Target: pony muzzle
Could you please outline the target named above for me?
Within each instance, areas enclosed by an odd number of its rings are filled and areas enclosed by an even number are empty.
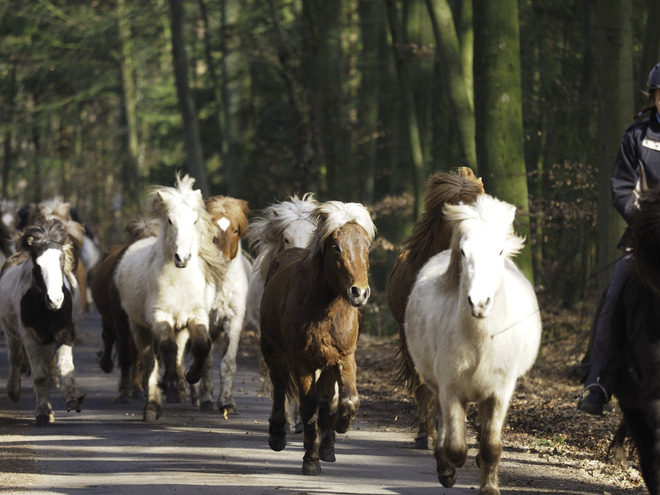
[[[62,293],[57,294],[53,295],[46,293],[45,299],[46,304],[49,310],[56,311],[60,309],[63,303],[64,299],[64,294]]]
[[[471,313],[473,317],[481,319],[486,317],[489,313],[492,307],[492,298],[488,297],[475,300],[468,294],[467,300]]]
[[[178,254],[180,253],[175,253],[174,256],[174,263],[176,267],[181,268],[185,268],[191,256],[190,255],[184,256],[183,257]]]
[[[353,306],[357,307],[361,307],[365,305],[370,297],[371,291],[369,285],[365,288],[361,288],[356,286],[352,286],[348,292],[348,296],[349,300]]]

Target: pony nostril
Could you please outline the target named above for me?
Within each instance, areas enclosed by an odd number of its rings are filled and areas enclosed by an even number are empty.
[[[351,295],[356,298],[360,296],[361,292],[359,288],[355,286],[352,286],[351,289]]]
[[[177,254],[179,253],[175,253],[174,256],[175,262],[179,263],[180,261],[181,263],[181,259],[179,255]]]
[[[485,304],[486,306],[490,304],[491,300],[491,299],[489,296],[486,300]]]
[[[473,304],[473,302],[470,296],[468,296],[467,299],[467,301],[471,309],[474,305]]]

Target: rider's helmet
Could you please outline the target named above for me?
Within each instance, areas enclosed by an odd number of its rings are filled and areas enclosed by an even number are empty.
[[[660,88],[660,62],[651,70],[649,74],[648,85],[648,92],[651,96],[655,90]]]

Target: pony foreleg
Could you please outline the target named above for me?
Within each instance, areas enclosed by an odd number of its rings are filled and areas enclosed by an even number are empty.
[[[198,396],[199,406],[201,411],[213,411],[214,408],[213,403],[213,352],[211,351],[207,357],[204,366],[202,377],[199,383],[199,398]]]
[[[77,412],[81,411],[80,407],[85,397],[80,395],[75,383],[75,372],[72,353],[72,346],[64,344],[57,350],[57,371],[61,379],[61,390],[62,396],[66,402],[67,412],[74,410]]]
[[[30,342],[25,344],[25,349],[29,357],[34,388],[35,404],[35,413],[37,426],[46,426],[54,421],[54,416],[49,399],[49,368],[51,359],[54,354],[54,344],[43,346],[35,342]]]
[[[501,398],[493,396],[481,402],[479,408],[482,423],[481,431],[479,452],[480,476],[480,495],[499,495],[498,480],[498,470],[502,451],[501,432],[508,404],[504,404]]]
[[[467,458],[468,449],[465,428],[465,405],[456,398],[445,394],[439,401],[439,407],[441,411],[442,435],[438,435],[434,452],[437,464],[437,473],[439,481],[444,487],[449,488],[453,486],[457,477],[455,468],[463,466]]]
[[[162,413],[162,399],[161,390],[159,386],[158,371],[158,366],[153,347],[150,346],[142,350],[142,370],[145,383],[144,387],[147,391],[146,398],[145,407],[143,415],[143,421],[148,422],[154,421],[158,419]]]
[[[104,318],[103,317],[101,322],[102,326],[102,336],[103,346],[99,356],[99,367],[106,373],[111,373],[114,368],[114,363],[112,357],[112,350],[117,338],[117,334],[113,325]]]
[[[356,386],[356,374],[357,368],[354,354],[350,354],[344,358],[338,369],[339,373],[338,381],[339,389],[337,411],[334,416],[333,429],[339,433],[345,433],[350,427],[351,423],[359,408],[360,402]]]
[[[9,398],[13,401],[19,401],[21,394],[21,370],[24,354],[23,346],[20,339],[3,328],[8,344],[8,355],[10,366],[10,370],[7,385],[7,391]]]
[[[187,326],[190,335],[191,353],[193,357],[193,363],[186,375],[186,379],[188,383],[193,384],[197,383],[201,378],[203,373],[205,361],[209,354],[211,349],[211,340],[207,326],[190,320]]]
[[[303,424],[303,443],[305,450],[303,461],[302,471],[304,475],[319,475],[321,471],[319,451],[320,443],[320,439],[318,423],[318,406],[315,379],[314,375],[306,375],[298,378],[298,386],[300,394],[300,413]]]
[[[332,427],[332,412],[336,413],[339,390],[338,380],[339,374],[337,369],[323,372],[317,381],[316,387],[318,396],[318,426],[321,437],[319,452],[320,460],[327,462],[336,462],[335,449],[335,431]]]
[[[225,335],[227,334],[228,344],[224,350],[223,357],[220,368],[220,393],[218,401],[218,406],[221,412],[225,411],[229,414],[239,414],[233,396],[233,384],[236,372],[236,358],[243,322],[241,318],[235,318],[226,326]]]
[[[280,451],[284,449],[286,445],[286,425],[287,421],[285,404],[286,400],[286,392],[288,385],[288,370],[284,369],[279,362],[271,363],[265,355],[270,372],[270,377],[273,388],[273,401],[271,415],[269,419],[269,438],[268,443],[272,450],[276,451]]]

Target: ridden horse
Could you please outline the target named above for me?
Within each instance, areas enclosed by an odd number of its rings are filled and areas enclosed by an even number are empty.
[[[215,342],[223,332],[225,337],[225,342],[220,370],[220,394],[218,400],[219,411],[229,414],[238,414],[232,391],[236,368],[236,357],[246,311],[246,300],[248,289],[248,278],[252,269],[251,262],[242,250],[241,240],[247,235],[249,206],[247,201],[223,196],[214,196],[206,201],[206,208],[215,227],[215,241],[220,251],[230,261],[224,284],[217,286],[213,303],[210,313],[210,337]],[[209,362],[205,368],[205,372],[200,383],[199,397],[193,398],[193,403],[199,401],[201,410],[213,410],[212,354],[209,354]]]
[[[660,233],[660,189],[656,187],[642,193],[638,201],[639,207],[632,225],[634,271],[620,295],[612,317],[612,334],[618,337],[618,375],[614,390],[625,419],[613,441],[613,447],[623,443],[626,426],[631,435],[639,455],[641,471],[648,491],[653,495],[660,493],[660,335],[656,324],[660,321]]]
[[[36,425],[43,426],[53,422],[54,416],[49,399],[50,365],[52,359],[57,358],[57,372],[61,381],[62,396],[66,402],[67,411],[74,409],[79,412],[83,398],[76,388],[72,349],[74,338],[74,328],[81,315],[80,291],[72,271],[74,260],[67,227],[57,219],[26,227],[18,241],[19,253],[27,253],[27,258],[21,263],[8,266],[0,278],[0,326],[7,337],[10,367],[10,373],[7,388],[10,399],[17,401],[20,397],[21,368],[25,351],[29,359],[34,387],[36,410]]]
[[[410,292],[420,269],[434,255],[450,247],[451,229],[446,224],[442,210],[445,204],[473,203],[483,191],[481,179],[476,177],[468,167],[459,167],[456,172],[439,173],[432,176],[427,181],[424,204],[425,212],[415,223],[411,234],[404,243],[405,248],[399,256],[392,270],[387,284],[386,299],[389,309],[399,328],[399,339],[397,349],[399,368],[395,384],[405,386],[414,397],[417,404],[416,421],[419,425],[415,448],[426,449],[435,436],[434,420],[436,413],[434,409],[435,400],[430,391],[421,381],[407,350],[404,322],[406,306]]]
[[[510,259],[523,248],[524,240],[514,235],[513,226],[515,207],[482,193],[472,205],[446,205],[443,211],[445,220],[452,231],[451,247],[430,259],[421,270],[411,292],[406,312],[406,334],[408,349],[416,368],[437,399],[438,417],[438,436],[434,450],[439,481],[448,489],[456,482],[456,468],[464,465],[468,450],[465,427],[467,402],[478,401],[481,424],[479,435],[480,494],[498,494],[498,469],[502,450],[501,430],[517,378],[532,366],[537,355],[542,330],[537,300],[532,286]]]
[[[305,451],[302,470],[305,475],[318,475],[321,470],[319,459],[334,463],[334,432],[346,433],[359,407],[359,399],[356,387],[356,373],[355,352],[363,308],[370,295],[368,277],[370,245],[375,235],[375,228],[367,211],[361,204],[330,201],[317,206],[311,216],[318,226],[307,249],[292,248],[284,251],[270,264],[261,305],[261,349],[273,386],[273,402],[269,425],[269,447],[278,452],[286,446],[286,396],[297,392],[300,405],[300,414],[304,425],[303,440]]]
[[[313,193],[305,193],[301,199],[295,194],[283,202],[270,205],[262,211],[261,216],[254,218],[250,223],[250,229],[248,235],[250,246],[255,249],[257,254],[250,277],[247,301],[247,311],[245,323],[245,327],[255,331],[258,337],[260,333],[259,315],[265,280],[271,262],[284,250],[290,248],[306,248],[316,228],[310,217],[311,212],[319,205],[315,199]]]
[[[187,383],[194,384],[200,380],[211,346],[209,331],[209,312],[216,285],[223,283],[228,264],[213,242],[214,228],[199,190],[193,190],[194,179],[186,175],[182,178],[178,175],[175,187],[157,187],[151,191],[147,207],[160,221],[158,237],[139,240],[128,248],[118,264],[114,279],[118,289],[122,306],[128,316],[131,330],[142,359],[143,382],[147,392],[143,421],[155,421],[162,414],[162,398],[159,386],[157,357],[165,365],[164,384],[169,401],[185,401],[186,388],[180,364],[189,340],[193,362],[185,377]]]
[[[130,398],[143,399],[143,390],[139,375],[140,362],[138,350],[131,332],[128,317],[121,305],[118,290],[114,280],[114,276],[118,263],[128,247],[140,239],[158,236],[158,224],[156,220],[135,219],[128,222],[125,228],[128,235],[128,241],[112,245],[105,253],[94,278],[92,285],[92,295],[98,310],[101,316],[103,347],[99,354],[99,366],[105,373],[113,372],[114,366],[112,355],[113,348],[116,343],[117,358],[120,369],[119,394],[117,402],[125,404],[130,402]]]

